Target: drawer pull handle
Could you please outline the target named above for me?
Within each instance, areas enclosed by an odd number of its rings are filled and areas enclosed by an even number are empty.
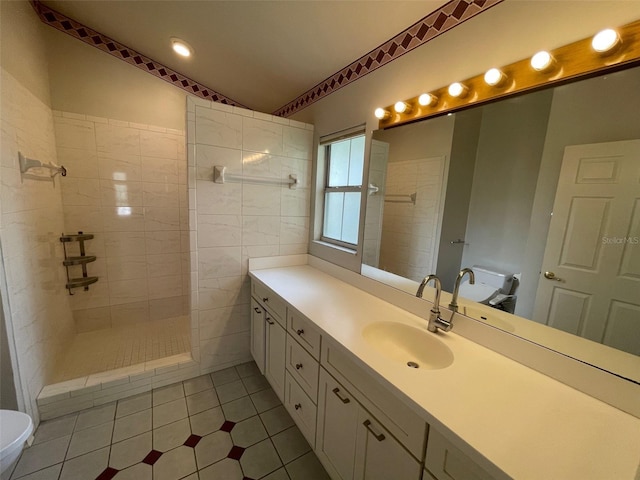
[[[267,297],[263,297],[262,301],[263,300],[264,303],[265,301],[265,303],[269,301],[269,298]]]
[[[300,336],[304,334],[304,330],[302,329],[298,329],[297,328],[296,333]]]
[[[337,387],[332,390],[332,392],[343,402],[341,403],[346,404],[350,403],[350,399],[346,397],[342,397],[339,393],[341,391]]]
[[[269,325],[274,325],[275,322],[271,321],[271,318],[270,317],[266,317],[265,319]]]
[[[297,363],[295,366],[296,369],[298,370],[302,368],[304,366],[300,363]]]
[[[376,434],[371,427],[371,421],[367,420],[363,422],[363,424],[375,438],[379,441],[383,441],[385,438],[384,434],[380,433],[381,434]]]
[[[254,307],[254,311],[259,314],[263,313],[262,312],[258,307]]]
[[[294,405],[295,410],[298,410],[302,408],[302,405],[299,403],[298,403]]]

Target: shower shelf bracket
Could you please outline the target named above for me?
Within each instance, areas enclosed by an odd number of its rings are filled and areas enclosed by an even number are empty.
[[[65,257],[62,264],[66,267],[67,281],[65,286],[68,290],[70,295],[73,295],[72,289],[76,288],[83,287],[85,291],[89,291],[89,285],[98,282],[98,277],[92,277],[88,276],[87,268],[87,264],[96,261],[97,257],[92,255],[86,255],[85,250],[84,242],[94,238],[94,234],[86,234],[82,232],[78,232],[78,234],[68,235],[62,234],[60,240],[63,244],[64,253]],[[71,242],[79,242],[80,256],[67,256],[66,244]],[[69,272],[69,267],[79,265],[82,267],[82,277],[75,278],[71,278]]]

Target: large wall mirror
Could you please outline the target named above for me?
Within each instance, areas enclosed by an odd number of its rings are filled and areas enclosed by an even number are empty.
[[[437,273],[445,290],[451,292],[458,272],[464,267],[478,269],[477,280],[485,270],[509,280],[501,292],[491,283],[483,296],[476,297],[477,289],[461,302],[460,312],[638,383],[640,373],[640,66],[514,97],[440,117],[375,132],[372,139],[364,239],[362,273],[412,293],[426,274]]]

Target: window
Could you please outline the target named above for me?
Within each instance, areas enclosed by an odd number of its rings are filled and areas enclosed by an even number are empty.
[[[326,171],[324,191],[324,208],[322,240],[351,248],[357,245],[359,224],[364,158],[365,138],[364,134],[324,144],[326,164]]]

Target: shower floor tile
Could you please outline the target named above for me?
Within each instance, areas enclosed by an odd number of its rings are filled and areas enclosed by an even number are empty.
[[[238,388],[243,395],[236,399],[234,378],[247,378],[246,373],[253,377],[255,363],[230,368],[223,374],[208,375],[178,383],[106,405],[41,423],[34,435],[42,442],[25,450],[10,480],[52,479],[85,480],[146,480],[270,479],[287,480],[330,480],[305,439],[279,401],[271,401],[276,396],[266,381],[253,383],[260,390],[251,394]],[[152,428],[158,410],[177,403],[191,405],[194,396],[199,396],[198,404],[204,409],[173,422]],[[243,405],[242,411],[249,417],[238,421],[238,405]],[[224,392],[235,392],[226,402]],[[73,449],[73,445],[83,446],[81,450]],[[273,428],[275,419],[280,428]],[[129,428],[125,433],[122,427],[143,427]]]
[[[190,340],[191,336],[190,323],[188,316],[181,316],[167,319],[77,334],[64,356],[56,367],[55,383],[99,373],[187,352],[191,350]]]

